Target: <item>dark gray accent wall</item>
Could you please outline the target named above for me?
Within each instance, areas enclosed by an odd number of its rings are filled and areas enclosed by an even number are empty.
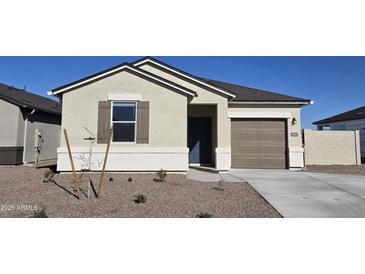
[[[24,162],[22,161],[23,155],[23,147],[0,147],[0,165],[16,165],[21,164]]]
[[[0,99],[0,129],[1,127],[0,134],[0,147],[9,147],[22,146],[23,144],[18,143],[17,137],[18,133],[19,127],[18,123],[21,123],[22,119],[19,120],[20,112],[19,107]]]

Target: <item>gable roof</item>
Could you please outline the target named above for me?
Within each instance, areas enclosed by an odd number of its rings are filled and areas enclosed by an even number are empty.
[[[141,76],[145,77],[149,80],[156,81],[185,94],[192,96],[196,96],[198,94],[194,91],[189,89],[168,80],[143,70],[136,67],[131,66],[127,63],[124,63],[102,71],[70,83],[54,89],[51,92],[52,95],[56,95],[73,89],[83,85],[86,85],[93,82],[104,78],[114,74],[125,70],[133,72]]]
[[[230,97],[230,102],[245,103],[243,102],[252,103],[257,102],[268,103],[272,102],[279,103],[311,104],[311,100],[286,95],[238,85],[199,77],[193,75],[164,63],[151,57],[145,57],[130,64],[128,63],[124,63],[105,70],[54,89],[48,94],[56,95],[76,88],[80,86],[85,85],[104,78],[124,70],[128,70],[148,78],[149,79],[166,85],[171,88],[192,96],[197,96],[196,92],[157,75],[142,69],[139,67],[145,64],[149,64],[175,76],[185,79],[187,79],[200,85]]]
[[[253,88],[238,85],[204,78],[199,78],[202,80],[213,85],[226,89],[235,94],[237,96],[231,102],[289,102],[287,103],[294,102],[309,104],[311,100],[285,95],[278,93],[271,92]]]
[[[216,86],[209,83],[205,81],[202,81],[202,79],[191,74],[171,66],[158,60],[151,57],[145,57],[132,63],[133,66],[138,67],[139,67],[145,64],[151,64],[155,66],[163,69],[167,72],[172,74],[176,76],[179,76],[209,88],[228,96],[232,98],[235,98],[235,94],[232,93],[232,92],[221,87]]]
[[[23,108],[34,109],[44,112],[59,115],[61,115],[61,104],[53,100],[22,90],[0,83],[0,99],[4,99],[3,100]]]
[[[326,124],[334,122],[346,121],[350,120],[365,119],[365,106],[363,106],[337,115],[321,120],[317,121],[313,123],[315,125]]]

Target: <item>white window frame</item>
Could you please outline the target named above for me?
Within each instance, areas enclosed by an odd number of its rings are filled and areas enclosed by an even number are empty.
[[[134,123],[135,125],[134,136],[134,140],[133,142],[121,141],[114,141],[113,138],[113,133],[111,143],[114,144],[136,144],[137,136],[137,101],[118,100],[116,100],[111,102],[111,120],[110,118],[111,125],[109,126],[113,126],[115,122],[116,123]],[[135,121],[113,121],[113,113],[114,103],[134,103],[135,105]]]

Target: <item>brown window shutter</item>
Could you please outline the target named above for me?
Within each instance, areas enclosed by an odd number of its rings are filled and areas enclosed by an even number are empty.
[[[147,101],[140,101],[138,102],[137,103],[137,136],[136,140],[137,144],[145,144],[149,143],[149,102]]]
[[[106,144],[108,140],[108,134],[111,124],[111,102],[109,101],[99,101],[98,104],[98,118],[97,139],[97,143],[100,144]]]

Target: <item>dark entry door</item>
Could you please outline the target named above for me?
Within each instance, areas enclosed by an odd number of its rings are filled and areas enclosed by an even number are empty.
[[[210,164],[212,163],[212,121],[210,117],[189,117],[188,120],[188,136],[189,158],[189,163],[193,163]]]

